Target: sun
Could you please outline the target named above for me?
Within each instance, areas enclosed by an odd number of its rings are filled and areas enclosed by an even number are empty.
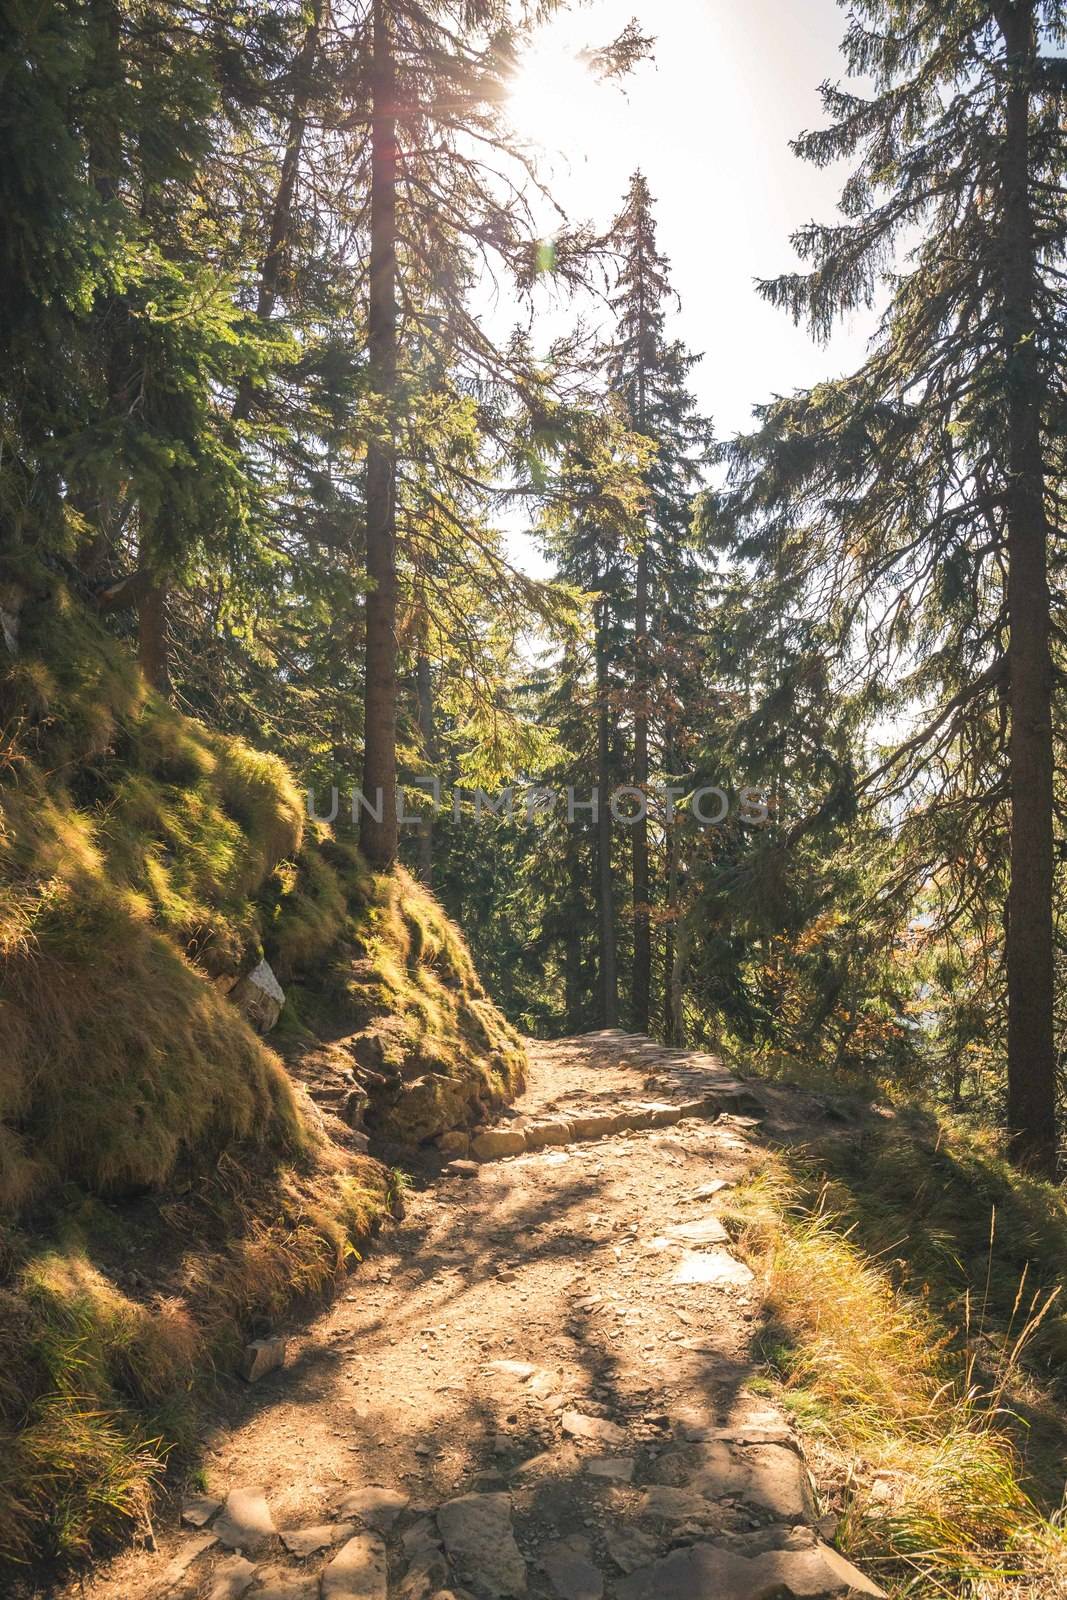
[[[571,156],[581,155],[592,133],[597,113],[596,82],[580,53],[552,40],[542,40],[532,45],[521,59],[508,94],[508,109],[511,122],[521,137],[550,151],[558,151]]]

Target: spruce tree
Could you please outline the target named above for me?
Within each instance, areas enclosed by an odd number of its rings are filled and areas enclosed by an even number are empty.
[[[811,269],[765,283],[762,292],[823,335],[839,316],[888,298],[870,357],[854,376],[764,408],[759,431],[731,451],[737,486],[724,505],[736,531],[735,550],[767,585],[786,585],[828,630],[840,724],[858,727],[888,715],[910,727],[871,762],[857,789],[860,801],[891,803],[900,822],[903,857],[894,868],[894,889],[941,878],[954,915],[995,880],[1003,857],[1011,877],[1004,910],[1007,1019],[1007,1121],[1015,1160],[1049,1176],[1056,1172],[1056,1053],[1053,1029],[1053,696],[1051,601],[1062,592],[1062,562],[1049,534],[1059,517],[1055,475],[1063,417],[1064,230],[1063,7],[1057,0],[968,0],[967,4],[867,1],[853,5],[845,49],[850,71],[874,85],[868,94],[823,86],[830,127],[801,136],[796,151],[819,165],[851,157],[855,167],[842,195],[842,221],[804,228],[795,242]],[[794,842],[846,796],[840,772],[824,788],[823,803],[790,830]]]
[[[680,642],[675,631],[689,626],[680,592],[689,585],[688,603],[695,606],[698,573],[689,536],[693,487],[710,443],[710,427],[698,414],[686,381],[697,360],[677,341],[668,341],[665,330],[667,309],[672,299],[667,259],[658,250],[652,196],[641,172],[634,174],[622,209],[615,219],[607,239],[619,262],[612,302],[616,323],[605,357],[608,382],[635,433],[647,441],[650,459],[645,476],[646,504],[632,557],[633,597],[629,708],[632,720],[632,784],[646,799],[631,825],[632,854],[633,965],[630,1004],[634,1029],[649,1031],[652,984],[652,887],[650,875],[650,741],[659,735],[659,756],[675,761],[678,741],[668,737],[666,712],[672,690],[669,658]]]

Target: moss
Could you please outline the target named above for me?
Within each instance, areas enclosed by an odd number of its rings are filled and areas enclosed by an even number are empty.
[[[0,684],[0,796],[0,1560],[82,1553],[143,1521],[169,1457],[194,1438],[197,1390],[295,1301],[324,1294],[343,1277],[396,1197],[383,1166],[333,1145],[276,1053],[248,1027],[226,993],[264,950],[291,992],[292,1035],[349,1064],[354,1031],[374,1037],[392,1087],[375,1108],[382,1131],[412,1143],[481,1114],[521,1082],[522,1046],[481,990],[465,944],[434,901],[405,875],[372,877],[353,848],[304,823],[298,790],[279,760],[209,729],[153,696],[125,651],[50,577],[22,610],[21,658]]]

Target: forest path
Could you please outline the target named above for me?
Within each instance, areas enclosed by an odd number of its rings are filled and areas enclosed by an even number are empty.
[[[731,1081],[717,1060],[614,1031],[531,1046],[530,1085],[497,1130],[537,1145],[545,1129],[566,1140],[475,1166],[461,1161],[410,1194],[406,1218],[383,1236],[340,1300],[291,1342],[288,1365],[250,1387],[230,1390],[228,1414],[206,1440],[206,1496],[229,1503],[186,1513],[209,1519],[203,1531],[158,1531],[159,1551],[126,1553],[83,1590],[98,1600],[188,1596],[262,1600],[425,1600],[443,1590],[492,1598],[526,1593],[549,1600],[725,1600],[879,1592],[822,1541],[807,1470],[784,1416],[749,1388],[759,1323],[759,1291],[715,1216],[715,1194],[744,1178],[758,1161],[759,1125],[718,1105],[743,1103],[785,1135],[796,1112],[788,1090]],[[606,1116],[622,1131],[590,1137]]]

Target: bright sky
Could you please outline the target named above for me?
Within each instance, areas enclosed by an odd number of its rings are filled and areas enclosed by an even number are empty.
[[[824,120],[817,90],[820,81],[844,76],[839,48],[847,17],[834,0],[593,0],[544,26],[515,86],[511,112],[520,132],[543,147],[541,161],[556,196],[573,219],[587,218],[604,227],[619,208],[630,174],[640,165],[656,198],[660,245],[669,258],[683,310],[670,329],[704,357],[692,380],[702,406],[712,417],[720,437],[746,428],[753,404],[851,369],[861,359],[869,324],[854,323],[823,347],[757,296],[752,281],[796,266],[789,235],[810,219],[831,220],[844,172],[820,171],[794,158],[788,140]],[[597,84],[575,58],[582,47],[603,44],[615,37],[635,14],[645,32],[656,36],[655,61],[642,64],[622,85]],[[556,319],[545,315],[546,334]]]

